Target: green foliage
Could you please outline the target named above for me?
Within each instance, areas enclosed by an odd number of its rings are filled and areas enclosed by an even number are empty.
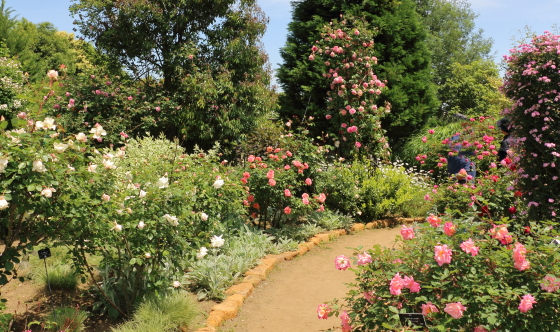
[[[198,323],[200,317],[201,311],[192,295],[188,293],[180,291],[174,291],[162,295],[158,297],[150,297],[144,300],[139,306],[132,319],[110,330],[114,332],[134,332],[138,331],[153,332],[173,332],[180,331],[184,329],[193,330]]]
[[[13,319],[13,315],[11,314],[6,314],[1,312],[6,309],[5,308],[5,304],[6,300],[2,299],[0,299],[0,331],[3,332],[8,332],[10,323]]]
[[[317,126],[318,130],[312,133],[313,137],[321,135],[322,128],[328,126],[327,120],[321,117],[327,106],[327,101],[324,97],[329,88],[315,64],[307,59],[311,48],[320,35],[322,27],[342,15],[360,17],[371,27],[379,29],[375,39],[375,54],[379,62],[376,71],[376,76],[388,86],[378,103],[383,106],[387,100],[391,105],[391,113],[384,118],[382,127],[387,130],[390,140],[395,141],[417,128],[434,112],[438,105],[435,96],[435,89],[431,82],[430,69],[430,55],[425,43],[425,31],[415,10],[414,2],[406,0],[397,2],[392,0],[374,1],[363,1],[358,4],[354,1],[337,1],[309,0],[293,2],[293,19],[289,26],[289,32],[286,46],[281,51],[284,62],[278,71],[279,82],[284,92],[280,99],[281,108],[280,112],[286,119],[296,116],[302,119],[304,114],[313,116],[324,124]]]
[[[499,91],[502,82],[499,76],[498,68],[494,62],[486,60],[487,61],[476,61],[463,65],[458,63],[454,63],[448,68],[452,76],[445,83],[440,86],[440,93],[448,96],[445,101],[446,105],[446,111],[452,113],[460,113],[469,117],[486,116],[498,117],[499,113],[506,108],[511,106],[511,102]]]
[[[345,163],[342,161],[338,161],[321,168],[321,172],[317,172],[316,184],[316,188],[320,191],[328,193],[328,198],[325,203],[328,210],[335,211],[339,211],[343,214],[352,215],[356,216],[360,210],[360,206],[359,195],[362,181],[368,177],[369,172],[364,163],[354,159],[351,164]]]
[[[452,92],[441,88],[451,79],[461,80],[461,76],[452,70],[457,62],[460,66],[470,65],[475,62],[489,60],[491,59],[491,51],[493,39],[483,37],[483,30],[475,28],[475,21],[478,16],[472,9],[469,1],[463,0],[415,0],[417,9],[427,30],[427,43],[431,53],[431,63],[434,83],[438,85],[438,98],[444,107],[457,98]]]
[[[557,66],[560,66],[560,55],[555,51],[560,43],[560,37],[547,32],[541,36],[535,36],[529,43],[523,44],[513,49],[511,55],[506,57],[507,67],[504,89],[506,96],[512,99],[514,107],[502,113],[510,117],[511,122],[512,136],[517,137],[517,146],[512,149],[517,150],[518,154],[514,160],[519,169],[518,174],[517,186],[524,195],[526,201],[529,220],[536,220],[549,219],[558,220],[557,212],[560,202],[556,188],[558,180],[558,172],[557,165],[560,157],[558,140],[559,126],[559,98],[557,83],[560,79]]]
[[[84,322],[88,316],[87,312],[80,310],[76,308],[66,307],[59,308],[55,308],[53,312],[48,315],[47,321],[49,326],[48,331],[53,332],[63,331],[70,332],[79,332],[84,330]]]
[[[557,277],[560,271],[556,263],[560,258],[557,245],[550,242],[559,234],[547,225],[542,227],[531,224],[530,234],[524,234],[521,227],[502,225],[497,226],[465,220],[453,220],[443,215],[442,225],[434,227],[427,223],[413,225],[415,238],[399,242],[399,250],[383,249],[378,245],[368,252],[374,262],[355,267],[356,280],[348,294],[347,302],[353,331],[370,331],[379,329],[402,330],[398,313],[424,312],[429,331],[472,331],[478,326],[488,331],[494,330],[507,331],[557,331],[560,327],[555,309],[560,303]],[[458,301],[465,307],[465,311],[453,318],[445,308]],[[537,301],[525,312],[520,311],[523,296],[531,294]],[[451,252],[448,263],[438,254],[439,250],[436,246],[446,246]],[[466,251],[464,242],[472,239],[478,250],[475,254]],[[442,230],[450,226],[454,227],[453,235],[446,235]],[[423,306],[432,303],[437,311],[428,312]],[[410,286],[415,282],[419,284],[417,290]],[[364,251],[359,247],[355,254],[360,254]],[[545,283],[546,276],[552,280]]]

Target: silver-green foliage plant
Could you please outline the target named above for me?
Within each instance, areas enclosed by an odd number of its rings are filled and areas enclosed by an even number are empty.
[[[191,268],[191,270],[185,277],[193,286],[198,293],[199,298],[203,298],[220,299],[224,297],[224,291],[229,287],[246,271],[255,266],[262,257],[269,253],[278,253],[278,246],[274,244],[274,237],[263,233],[259,231],[255,232],[246,227],[239,235],[230,239],[224,239],[224,246],[219,248],[220,242],[212,241],[212,248],[206,256],[206,248],[203,249],[204,255],[199,255],[197,260]],[[293,248],[293,244],[289,241],[284,241],[281,246],[289,249]]]
[[[135,332],[139,331],[146,332],[172,332],[184,330],[193,330],[198,322],[201,311],[192,295],[183,291],[173,291],[173,292],[165,294],[160,297],[150,297],[141,302],[138,309],[134,314],[131,320],[124,323],[112,329],[113,332]]]

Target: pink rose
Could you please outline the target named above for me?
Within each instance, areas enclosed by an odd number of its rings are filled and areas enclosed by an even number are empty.
[[[344,270],[348,269],[351,265],[350,264],[349,258],[344,255],[340,255],[335,258],[335,268],[339,270]]]
[[[284,209],[284,213],[287,214],[291,214],[291,208],[289,207],[285,207]]]
[[[474,246],[474,242],[470,237],[469,240],[461,243],[460,247],[465,253],[470,254],[474,257],[474,256],[478,255],[479,247]]]
[[[432,302],[427,302],[426,304],[422,304],[421,309],[422,309],[422,313],[423,315],[427,315],[431,313],[438,313],[439,311],[436,306],[431,303]]]
[[[441,266],[445,263],[449,264],[451,262],[452,256],[452,250],[448,248],[448,247],[446,244],[439,246],[434,246],[434,258],[437,262],[439,266]]]
[[[467,309],[460,303],[462,302],[456,302],[454,303],[448,303],[445,308],[444,311],[456,319],[460,318],[463,316],[463,312]]]
[[[306,178],[305,183],[305,184],[310,186],[312,184],[312,180],[310,178]]]
[[[533,304],[537,303],[537,302],[533,296],[529,294],[527,294],[523,296],[521,301],[520,302],[518,309],[522,312],[526,313],[528,311],[533,308]]]
[[[364,254],[358,254],[357,265],[364,265],[368,264],[372,262],[372,257],[366,252],[362,253]]]
[[[415,237],[414,230],[412,227],[407,227],[406,225],[402,225],[400,233],[404,240],[409,240],[414,238]]]
[[[317,309],[318,318],[321,319],[326,319],[328,318],[328,314],[332,311],[328,304],[320,304]]]
[[[456,230],[456,226],[451,222],[446,222],[444,226],[444,233],[449,236],[453,236],[455,234]]]

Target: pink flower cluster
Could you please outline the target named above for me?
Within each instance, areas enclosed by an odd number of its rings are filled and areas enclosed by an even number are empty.
[[[522,271],[526,270],[530,268],[530,262],[526,260],[526,248],[521,243],[517,242],[513,251],[514,267],[519,270]]]
[[[350,319],[346,311],[342,311],[344,312],[340,315],[341,322],[342,332],[349,332],[353,329],[352,328],[350,324],[349,325]]]
[[[398,272],[392,279],[390,283],[390,287],[389,287],[391,295],[400,295],[402,292],[402,288],[408,288],[412,292],[419,292],[421,288],[419,283],[414,281],[413,277],[406,276],[405,275],[403,279]]]
[[[329,304],[321,304],[317,307],[317,311],[318,319],[327,319],[329,314],[332,310],[328,305]]]

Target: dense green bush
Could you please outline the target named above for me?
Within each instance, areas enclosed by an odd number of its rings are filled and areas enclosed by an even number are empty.
[[[556,331],[560,328],[556,309],[560,305],[559,258],[558,245],[552,242],[559,234],[549,225],[532,225],[530,230],[517,226],[508,225],[508,219],[501,220],[504,224],[497,225],[475,222],[471,219],[453,220],[445,216],[441,218],[432,215],[428,219],[429,223],[417,224],[402,228],[403,241],[398,243],[399,250],[383,249],[378,245],[366,252],[358,248],[355,271],[357,278],[348,294],[347,303],[352,331],[399,330],[403,328],[399,319],[398,313],[423,313],[429,331]],[[347,264],[337,264],[337,268],[346,270]],[[346,262],[346,258],[341,257],[340,262]]]

